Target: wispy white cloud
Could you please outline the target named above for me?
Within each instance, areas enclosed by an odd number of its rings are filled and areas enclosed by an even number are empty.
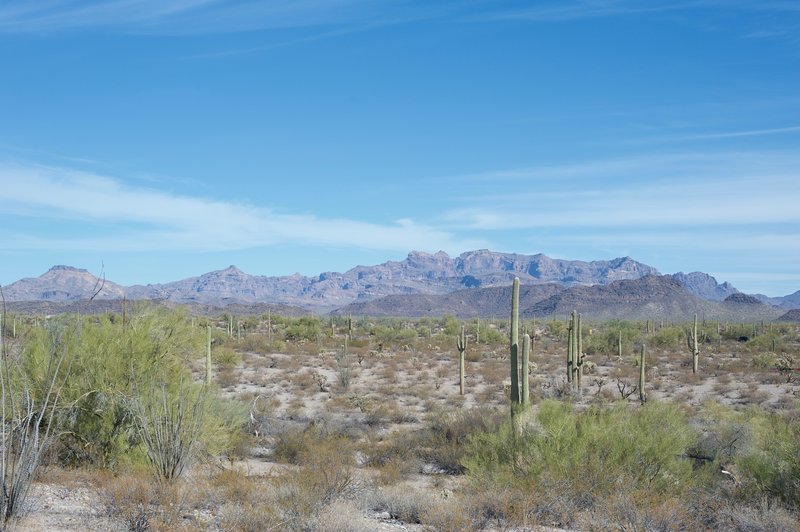
[[[480,240],[460,240],[450,232],[405,219],[389,224],[379,224],[344,218],[322,218],[308,213],[281,213],[261,207],[192,196],[171,194],[155,189],[131,187],[111,178],[59,168],[25,165],[0,165],[0,214],[19,218],[46,219],[52,221],[54,230],[38,233],[5,231],[2,246],[7,250],[63,249],[71,250],[148,251],[164,250],[221,251],[253,248],[290,243],[301,245],[403,251],[414,249],[459,251],[480,245]],[[95,225],[95,230],[83,235],[62,236],[58,227],[65,224]]]
[[[379,5],[365,0],[274,0],[259,2],[244,0],[223,1],[219,0],[49,0],[33,2],[26,0],[7,0],[0,8],[0,32],[45,32],[92,28],[109,29],[139,33],[191,34],[228,32],[278,28],[304,27],[364,21],[385,14],[395,2],[383,2]]]
[[[703,140],[732,139],[741,138],[771,136],[780,135],[791,135],[800,133],[800,126],[787,126],[789,127],[753,129],[741,130],[723,132],[693,133],[670,135],[638,139],[637,143],[668,142],[685,142]]]
[[[693,7],[702,2],[692,1],[678,1],[656,2],[644,0],[579,0],[575,1],[540,3],[532,7],[493,13],[492,19],[512,19],[542,21],[557,21],[639,14],[647,13],[675,11]]]
[[[666,13],[702,9],[716,9],[784,12],[791,13],[800,11],[795,2],[767,2],[756,0],[666,0],[662,1],[642,0],[562,0],[549,2],[539,2],[531,7],[516,9],[499,9],[491,13],[488,18],[495,19],[510,19],[540,21],[564,21],[584,19]]]
[[[798,224],[800,220],[800,155],[789,152],[768,152],[654,155],[615,159],[467,176],[463,182],[472,188],[457,199],[464,206],[445,213],[444,219],[455,227],[492,231],[529,228],[670,227],[770,224]],[[514,185],[514,192],[509,194],[493,194],[505,181]]]

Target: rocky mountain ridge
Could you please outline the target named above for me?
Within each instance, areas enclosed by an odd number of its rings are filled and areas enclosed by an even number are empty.
[[[220,305],[235,303],[249,304],[263,302],[299,306],[315,312],[325,312],[355,302],[373,300],[387,295],[410,294],[443,294],[464,288],[501,286],[510,284],[514,277],[520,277],[523,284],[558,283],[567,286],[579,284],[606,284],[615,280],[636,278],[657,273],[656,269],[627,257],[590,262],[553,259],[542,254],[526,255],[477,250],[464,253],[454,258],[443,252],[431,254],[413,251],[403,261],[391,261],[373,266],[358,266],[342,273],[328,272],[313,277],[298,275],[272,277],[246,274],[234,266],[171,283],[124,287],[108,282],[97,298],[155,299],[175,302]],[[39,278],[22,280],[9,286],[6,297],[11,301],[34,300],[75,300],[88,298],[91,293],[88,280],[92,275],[84,270],[55,267]],[[59,274],[65,278],[56,280]]]
[[[38,278],[25,278],[3,288],[7,301],[39,301],[60,302],[86,300],[97,290],[96,300],[141,299],[215,307],[234,305],[285,305],[318,313],[347,308],[357,314],[382,313],[379,307],[387,302],[372,304],[388,296],[398,309],[410,306],[421,315],[429,315],[434,309],[468,307],[492,307],[491,303],[481,302],[475,298],[494,300],[499,292],[487,289],[508,287],[515,276],[520,278],[523,286],[536,286],[541,300],[557,296],[568,289],[584,290],[587,298],[594,292],[587,288],[608,286],[620,282],[660,276],[656,269],[627,257],[610,260],[586,261],[554,259],[542,254],[528,255],[476,250],[452,258],[444,252],[431,254],[413,251],[402,261],[389,261],[375,266],[357,266],[343,273],[327,272],[314,276],[293,275],[273,277],[246,274],[234,266],[171,283],[124,287],[107,280],[101,282],[88,271],[67,266],[55,266]],[[683,294],[705,301],[723,302],[727,298],[741,293],[728,283],[719,283],[710,275],[701,272],[681,273],[666,276],[683,289]],[[404,303],[403,297],[412,297]]]
[[[749,320],[772,320],[782,315],[782,310],[762,303],[753,297],[736,293],[721,302],[701,298],[691,293],[673,276],[650,275],[641,278],[615,281],[605,285],[575,285],[570,287],[554,284],[520,286],[520,314],[527,318],[564,317],[575,309],[589,319],[599,320],[612,319],[654,319],[680,321],[690,320],[694,313],[712,319],[738,321]],[[337,310],[336,314],[405,317],[440,316],[450,314],[460,318],[488,317],[504,317],[508,312],[511,291],[510,286],[461,290],[443,295],[400,295],[388,296],[367,302],[353,303]]]

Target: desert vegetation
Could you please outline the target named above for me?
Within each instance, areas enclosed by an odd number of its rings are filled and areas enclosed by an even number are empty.
[[[46,528],[47,494],[59,489],[86,494],[91,527],[126,530],[392,530],[504,530],[549,527],[574,530],[796,530],[800,506],[800,329],[792,323],[723,323],[690,316],[682,323],[612,320],[595,323],[575,315],[530,319],[381,318],[259,315],[202,317],[145,305],[129,305],[124,313],[42,316],[3,314],[2,337],[4,524]]]

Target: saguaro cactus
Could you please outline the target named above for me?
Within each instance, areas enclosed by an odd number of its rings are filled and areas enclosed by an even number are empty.
[[[526,333],[524,341],[522,357],[523,367],[520,371],[519,350],[519,279],[515,278],[512,287],[512,304],[510,340],[511,368],[511,418],[515,433],[520,432],[522,419],[521,414],[528,409],[530,403],[529,392],[529,376],[527,371],[530,353],[530,338]],[[522,383],[520,390],[520,378]]]
[[[457,340],[456,345],[459,352],[459,373],[460,395],[465,395],[465,353],[467,346],[467,341],[464,324],[462,325],[460,334]]]
[[[697,314],[695,312],[694,319],[693,328],[689,332],[687,336],[687,343],[689,348],[692,353],[692,366],[693,374],[696,374],[698,369],[699,355],[699,351],[697,327],[698,322],[697,318]]]
[[[646,348],[645,344],[642,344],[640,356],[639,367],[639,399],[643,405],[646,401],[645,378],[645,368]]]
[[[583,349],[582,340],[581,316],[579,313],[575,316],[576,320],[576,334],[574,360],[576,379],[576,386],[578,391],[580,392],[582,387],[582,378],[584,357],[582,350]]]
[[[511,319],[510,342],[510,359],[511,393],[512,415],[515,405],[520,404],[519,383],[519,289],[520,283],[518,278],[515,278],[512,285],[512,304]]]
[[[574,336],[575,311],[573,311],[567,327],[568,336],[567,363],[567,379],[568,383],[572,384],[574,380],[574,374],[575,334]]]
[[[583,363],[582,346],[581,317],[576,311],[572,311],[568,327],[568,339],[567,372],[568,382],[572,384],[572,388],[579,391],[581,387]]]

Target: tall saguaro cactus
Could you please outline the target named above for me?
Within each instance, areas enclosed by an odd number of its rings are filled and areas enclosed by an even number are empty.
[[[522,358],[523,368],[520,372],[519,347],[519,279],[515,277],[512,287],[512,302],[510,344],[511,395],[510,395],[512,424],[516,433],[520,430],[522,420],[521,415],[530,405],[528,367],[530,352],[530,338],[526,333],[523,348]]]
[[[638,385],[639,389],[639,398],[641,403],[644,404],[647,400],[646,396],[645,383],[645,370],[646,348],[645,344],[642,344],[640,356],[639,367],[639,381]]]
[[[695,312],[694,317],[693,329],[689,331],[687,338],[688,347],[692,353],[692,368],[693,374],[696,374],[698,369],[699,355],[699,351],[697,327],[698,321],[697,315]]]
[[[510,341],[510,366],[511,386],[510,391],[511,395],[512,411],[515,405],[520,404],[519,385],[519,289],[520,283],[518,278],[515,278],[512,287],[512,305],[511,318]]]
[[[573,385],[574,378],[575,346],[574,324],[575,322],[575,311],[573,311],[567,327],[568,338],[567,353],[567,382]]]
[[[467,341],[464,324],[462,325],[460,334],[457,340],[456,345],[459,352],[459,375],[460,395],[465,395],[465,353],[467,346]]]

